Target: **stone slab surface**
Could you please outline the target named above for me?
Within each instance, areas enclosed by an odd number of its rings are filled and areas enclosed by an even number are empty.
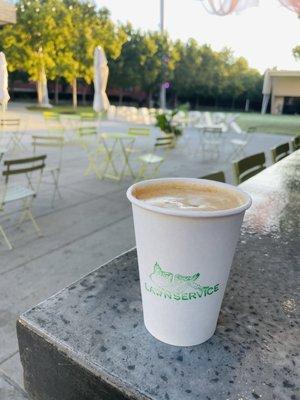
[[[22,315],[18,321],[18,336],[26,390],[36,400],[72,399],[149,399],[153,400],[224,399],[234,400],[238,399],[295,400],[299,399],[299,353],[297,345],[299,338],[299,293],[297,289],[297,279],[299,275],[299,228],[300,180],[299,172],[300,155],[298,151],[242,185],[253,197],[253,206],[246,216],[223,303],[216,333],[210,340],[199,346],[180,348],[167,345],[156,340],[148,333],[143,325],[137,263],[135,250],[126,253],[97,269]]]

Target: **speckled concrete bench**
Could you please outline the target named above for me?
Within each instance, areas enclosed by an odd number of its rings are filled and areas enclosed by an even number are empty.
[[[22,315],[17,322],[20,353],[23,366],[25,387],[33,400],[106,400],[133,399],[176,400],[200,399],[211,400],[264,399],[297,400],[298,396],[299,379],[295,365],[298,352],[296,344],[297,332],[297,315],[296,266],[299,261],[299,221],[299,196],[300,182],[295,170],[300,168],[300,153],[297,152],[241,185],[253,196],[254,203],[246,218],[226,292],[216,333],[209,341],[199,346],[184,348],[169,346],[154,339],[146,330],[143,323],[136,254],[135,249],[127,252],[86,276]]]

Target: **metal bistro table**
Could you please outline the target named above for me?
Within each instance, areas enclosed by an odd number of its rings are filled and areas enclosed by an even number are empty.
[[[105,154],[104,164],[102,169],[100,173],[103,178],[107,178],[115,180],[122,180],[125,175],[127,170],[133,179],[135,176],[129,161],[129,158],[135,141],[135,137],[131,135],[122,133],[100,133],[100,139],[102,143]],[[118,161],[121,161],[121,167],[117,165]]]
[[[300,150],[244,183],[242,187],[252,194],[254,202],[246,217],[223,303],[216,333],[210,340],[200,346],[181,348],[167,345],[156,340],[148,333],[143,325],[136,253],[134,249],[111,261],[20,316],[17,325],[20,353],[23,366],[25,387],[32,399],[37,400],[101,400],[147,399],[156,400],[239,400],[278,400],[299,400],[297,389],[300,385],[296,364],[299,360],[299,328],[299,293],[296,289],[296,270],[299,266]]]

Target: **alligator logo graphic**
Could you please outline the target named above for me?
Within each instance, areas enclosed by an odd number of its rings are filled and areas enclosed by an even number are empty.
[[[150,275],[149,276],[149,282],[145,284],[145,289],[153,295],[173,300],[195,300],[216,293],[219,289],[219,283],[212,286],[201,286],[199,282],[200,273],[189,275],[174,274],[166,271],[156,262]]]
[[[172,274],[174,273],[164,271],[157,262],[156,262],[153,268],[153,272],[150,274],[150,278],[153,283],[157,286],[163,289],[170,290],[180,293],[184,293],[190,289],[194,289],[196,290],[201,289],[201,286],[196,282],[200,276],[200,272],[193,275],[187,276],[189,275]]]

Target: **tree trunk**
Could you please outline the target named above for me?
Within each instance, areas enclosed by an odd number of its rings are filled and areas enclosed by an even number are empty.
[[[148,107],[151,108],[152,108],[153,105],[152,102],[153,104],[152,99],[152,93],[151,89],[148,93]]]
[[[233,97],[232,100],[231,109],[233,110],[235,106],[235,97]]]
[[[38,105],[41,106],[42,104],[42,84],[41,80],[38,80],[36,83],[37,93],[37,97]]]
[[[77,79],[75,78],[73,79],[72,88],[72,92],[73,108],[76,109],[77,107]]]
[[[83,88],[82,100],[84,107],[86,104],[86,96],[87,88],[85,84]]]
[[[245,112],[249,112],[250,106],[250,101],[247,97],[245,104]]]
[[[54,101],[56,105],[59,103],[59,78],[56,78],[55,83],[55,93],[54,97],[55,95]]]
[[[177,94],[175,94],[174,99],[174,108],[177,108],[178,106],[178,98]]]
[[[123,102],[123,90],[120,90],[119,97],[119,106],[121,106]]]

